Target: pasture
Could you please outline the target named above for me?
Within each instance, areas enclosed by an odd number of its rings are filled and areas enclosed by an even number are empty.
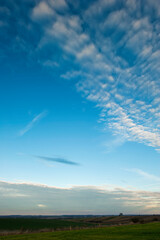
[[[11,232],[14,231],[18,231],[23,232],[27,231],[31,232],[40,231],[46,231],[46,230],[50,231],[64,229],[70,229],[78,227],[88,227],[93,225],[94,224],[84,222],[74,221],[70,219],[64,220],[66,219],[56,219],[36,218],[0,218],[0,232],[5,231]]]
[[[0,236],[0,240],[103,240],[156,240],[160,240],[160,223],[158,222],[153,222],[155,223],[141,224],[130,225],[111,227],[107,227],[91,229],[74,230],[68,231],[60,231],[44,233],[40,233],[16,235]]]

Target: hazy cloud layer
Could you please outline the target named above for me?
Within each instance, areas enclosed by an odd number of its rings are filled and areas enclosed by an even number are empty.
[[[156,192],[140,191],[118,188],[101,187],[89,186],[84,187],[78,186],[70,188],[62,188],[50,187],[45,185],[24,183],[12,183],[8,182],[0,181],[0,214],[118,214],[122,212],[126,214],[133,213],[131,214],[155,213],[159,214],[160,200],[160,193]]]
[[[36,58],[41,65],[55,69],[60,66],[63,70],[63,64],[67,67],[67,61],[73,63],[60,76],[65,79],[74,79],[78,91],[82,93],[84,97],[93,102],[101,110],[99,121],[103,122],[106,129],[111,129],[114,134],[121,135],[126,141],[135,141],[153,147],[159,151],[160,147],[160,83],[159,79],[160,73],[160,29],[159,24],[160,8],[159,1],[143,0],[111,0],[107,1],[103,0],[89,1],[85,3],[82,1],[72,1],[68,0],[54,1],[47,0],[45,1],[24,1],[21,5],[21,12],[17,1],[11,4],[7,0],[2,8],[2,12],[5,13],[0,25],[4,34],[9,28],[10,16],[16,17],[13,28],[17,29],[17,36],[9,37],[13,40],[8,40],[8,43],[13,52],[17,49],[26,53],[32,60]],[[26,9],[24,16],[23,8]],[[14,9],[12,13],[11,7]],[[32,38],[32,42],[28,41]],[[21,22],[16,19],[21,19]]]

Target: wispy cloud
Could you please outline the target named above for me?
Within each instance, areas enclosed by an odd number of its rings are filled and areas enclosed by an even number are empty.
[[[107,142],[104,143],[104,145],[107,149],[108,154],[109,153],[113,151],[117,148],[124,144],[125,143],[125,139],[120,136],[116,136],[115,138],[111,139]]]
[[[137,174],[149,180],[157,181],[160,182],[160,177],[154,175],[143,171],[141,169],[133,168],[131,169],[125,169],[125,171],[132,172]]]
[[[30,122],[19,132],[19,136],[22,136],[34,127],[34,125],[47,115],[47,111],[43,111],[43,112],[35,116],[31,121],[32,122]]]
[[[64,158],[55,157],[51,157],[39,156],[35,156],[35,157],[43,160],[52,162],[56,162],[69,165],[76,165],[77,166],[81,164],[71,161],[70,161]]]

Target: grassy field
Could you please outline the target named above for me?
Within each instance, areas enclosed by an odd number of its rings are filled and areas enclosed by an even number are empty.
[[[22,232],[27,230],[31,231],[35,231],[45,229],[50,229],[55,230],[60,229],[81,227],[86,227],[91,226],[94,224],[82,222],[70,220],[58,219],[48,219],[30,218],[0,218],[0,232],[3,231],[14,231],[19,230]]]
[[[160,223],[149,223],[147,224],[140,224],[125,226],[110,227],[104,228],[91,229],[83,230],[61,231],[46,233],[31,234],[10,236],[0,236],[0,240],[103,240],[155,240],[160,240]]]

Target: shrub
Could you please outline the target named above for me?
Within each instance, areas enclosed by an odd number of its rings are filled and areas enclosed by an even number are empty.
[[[158,221],[158,218],[156,216],[155,219],[154,217],[152,221]]]
[[[135,218],[132,218],[132,222],[135,223],[137,223],[141,220],[137,217],[133,217]]]

